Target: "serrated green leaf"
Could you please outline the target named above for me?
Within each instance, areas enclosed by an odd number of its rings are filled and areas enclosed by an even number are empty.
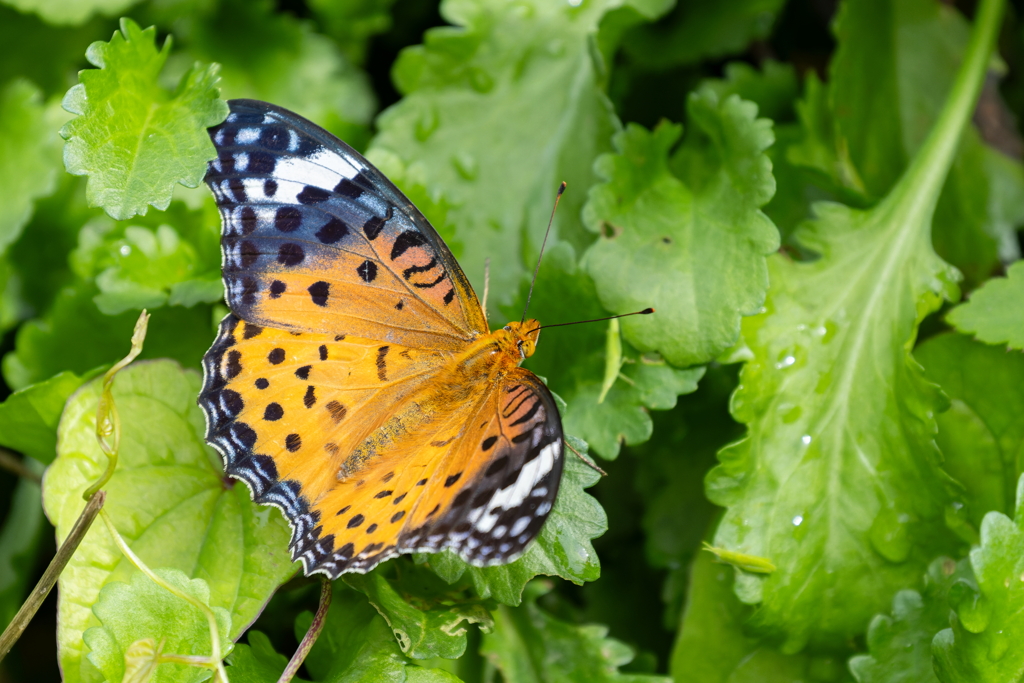
[[[218,457],[204,442],[205,421],[195,401],[200,385],[200,377],[168,360],[134,364],[119,373],[112,389],[122,426],[118,466],[108,484],[105,510],[128,544],[150,567],[180,570],[209,584],[211,605],[231,612],[232,638],[237,637],[257,615],[278,585],[296,572],[287,555],[288,527],[278,511],[254,505],[245,486],[224,479]],[[104,584],[127,580],[134,568],[121,556],[104,525],[94,524],[61,576],[58,639],[60,661],[66,682],[93,681],[97,672],[83,657],[82,633],[97,623],[91,611]],[[64,539],[84,504],[80,494],[102,474],[107,462],[96,441],[95,420],[100,381],[95,379],[71,398],[62,418],[58,434],[58,457],[50,467],[44,485],[45,511],[57,528],[58,540]]]
[[[1006,270],[1006,277],[993,278],[974,291],[967,302],[953,309],[947,316],[947,321],[963,334],[972,334],[983,343],[1004,345],[1019,350],[1024,349],[1024,271],[1024,260],[1013,264]]]
[[[537,581],[527,587],[523,604],[516,608],[501,606],[495,613],[495,630],[484,635],[481,651],[501,673],[505,680],[521,683],[604,682],[627,683],[668,683],[666,677],[622,673],[617,670],[632,660],[635,654],[627,645],[607,637],[608,628],[600,625],[577,625],[554,618],[537,606],[536,600],[551,590],[551,582]]]
[[[512,4],[470,0],[445,0],[440,13],[453,27],[434,28],[426,32],[423,45],[403,50],[391,73],[403,99],[378,117],[378,134],[370,148],[371,161],[382,151],[388,151],[429,181],[431,194],[452,206],[447,219],[455,228],[456,239],[465,245],[461,266],[481,293],[484,259],[491,257],[490,284],[492,310],[510,302],[526,269],[523,259],[532,263],[539,248],[559,181],[566,181],[569,188],[555,217],[554,234],[580,249],[593,239],[579,222],[579,211],[595,178],[591,167],[594,157],[608,149],[609,139],[619,124],[604,92],[605,65],[592,46],[601,19],[609,11],[624,4],[621,0],[599,0],[579,5],[533,0]]]
[[[101,14],[107,16],[115,16],[127,8],[138,2],[138,0],[4,0],[4,3],[24,12],[34,13],[50,24],[59,25],[80,25],[96,14]]]
[[[939,558],[931,564],[925,578],[923,591],[903,590],[894,596],[891,614],[876,615],[869,627],[867,637],[868,654],[853,657],[848,665],[858,683],[937,683],[933,662],[931,645],[933,636],[949,624],[951,611],[948,599],[949,588],[958,580],[971,577],[970,567],[966,560],[958,563],[948,558]]]
[[[969,558],[976,582],[961,582],[951,589],[950,601],[958,617],[951,620],[952,627],[939,632],[932,642],[936,675],[943,682],[986,681],[993,683],[1017,681],[1024,670],[1024,650],[1015,646],[1024,631],[1024,528],[1024,476],[1017,485],[1015,520],[999,512],[989,512],[982,521],[980,546],[972,549]]]
[[[81,375],[102,365],[114,363],[125,353],[138,314],[130,312],[111,317],[100,313],[93,300],[97,293],[96,288],[83,284],[61,290],[47,316],[24,323],[17,332],[15,350],[5,354],[3,361],[4,378],[12,388],[20,389],[64,371],[70,371]],[[196,306],[190,309],[168,308],[157,310],[151,318],[146,346],[141,356],[145,359],[167,357],[174,358],[187,367],[199,368],[202,357],[209,346],[215,325],[211,308],[207,306]]]
[[[0,184],[4,189],[4,200],[0,205],[0,256],[16,240],[31,216],[35,199],[51,194],[56,188],[56,181],[60,166],[59,139],[55,134],[53,127],[60,117],[43,103],[42,94],[36,86],[25,80],[17,79],[6,85],[0,93]]]
[[[536,352],[524,365],[544,378],[555,393],[565,399],[566,407],[561,412],[564,431],[584,439],[595,452],[608,460],[617,457],[623,443],[633,445],[646,441],[652,434],[651,410],[667,410],[674,406],[678,395],[692,392],[703,373],[702,367],[682,370],[671,367],[656,355],[642,355],[626,343],[623,348],[623,368],[600,404],[606,356],[606,341],[603,326],[598,323],[560,327],[543,332]],[[600,306],[593,282],[585,270],[577,266],[573,250],[568,244],[560,243],[546,250],[528,313],[545,325],[606,317],[609,313]],[[524,280],[516,302],[501,309],[505,320],[520,319],[525,305],[530,282]]]
[[[470,580],[480,598],[491,598],[505,605],[520,605],[525,584],[538,575],[558,576],[578,584],[597,579],[600,571],[598,559],[590,541],[607,530],[607,519],[599,503],[582,490],[597,482],[599,475],[567,450],[559,493],[551,513],[537,538],[522,557],[509,564],[482,568],[470,566],[449,551],[424,557],[431,568],[450,584],[465,576]],[[586,456],[585,443],[569,437],[573,446]]]
[[[365,595],[391,628],[403,653],[414,659],[427,659],[438,657],[456,660],[465,653],[467,645],[467,631],[472,624],[478,624],[489,631],[493,623],[490,613],[479,601],[445,599],[436,589],[422,596],[406,592],[416,581],[405,576],[406,571],[402,571],[402,576],[394,585],[379,570],[365,575],[351,574],[344,577],[347,584]],[[434,581],[440,581],[437,577],[430,574]]]
[[[734,568],[716,562],[710,553],[699,553],[690,571],[687,605],[679,626],[679,633],[672,653],[670,672],[675,680],[696,683],[754,683],[764,681],[775,683],[836,683],[849,679],[842,661],[835,656],[793,655],[783,654],[745,632],[745,624],[753,610],[739,601],[733,593]]]
[[[970,48],[939,122],[894,190],[874,208],[863,212],[837,204],[817,204],[818,221],[805,225],[796,237],[803,246],[821,257],[799,264],[780,254],[769,259],[772,287],[764,314],[746,319],[743,336],[753,358],[745,364],[731,408],[735,418],[748,425],[748,437],[720,453],[721,464],[707,476],[707,492],[712,501],[727,508],[713,544],[740,553],[771,558],[779,569],[768,576],[739,576],[736,593],[746,602],[761,604],[753,623],[784,639],[783,651],[796,651],[809,643],[837,647],[859,632],[896,590],[915,584],[931,558],[956,546],[945,524],[945,508],[956,494],[934,443],[934,413],[946,406],[938,388],[928,382],[908,351],[922,317],[956,294],[956,271],[938,258],[929,244],[932,215],[961,131],[973,109],[1000,17],[998,2],[989,1],[980,9]]]
[[[132,645],[141,640],[150,639],[161,643],[161,653],[209,657],[211,653],[210,622],[198,608],[160,586],[136,569],[131,575],[129,584],[119,581],[106,583],[92,609],[101,625],[90,628],[83,634],[89,660],[108,681],[120,681],[126,676],[126,655]],[[197,683],[209,679],[213,673],[210,669],[178,663],[161,662],[156,664],[151,680],[155,683]],[[156,574],[174,588],[211,607],[211,590],[207,582],[200,578],[191,579],[181,571],[160,568]],[[224,607],[212,606],[217,622],[222,654],[229,652],[232,645],[229,634],[233,629],[231,615]]]
[[[117,315],[127,310],[156,309],[166,304],[191,306],[201,302],[210,303],[223,301],[223,288],[217,262],[203,262],[190,242],[183,239],[175,228],[162,223],[154,230],[132,225],[103,235],[106,225],[86,225],[80,234],[78,250],[72,254],[72,261],[91,261],[100,293],[93,298],[99,310],[106,315]],[[94,273],[81,273],[88,277]]]
[[[250,629],[246,634],[247,644],[237,644],[227,659],[231,666],[227,670],[228,676],[233,683],[276,683],[283,672],[288,662],[288,658],[276,652],[268,637],[260,631]]]
[[[973,341],[964,336],[950,333],[932,337],[914,351],[915,358],[924,366],[927,378],[937,383],[951,400],[951,408],[938,416],[937,443],[944,457],[944,469],[965,486],[970,520],[979,526],[986,511],[998,511],[1007,514],[1013,511],[1016,482],[1024,465],[1020,460],[1024,447],[1024,425],[1019,417],[1024,413],[1024,356]]]
[[[873,0],[844,4],[834,26],[839,44],[831,65],[828,90],[821,89],[819,101],[813,106],[819,115],[817,168],[825,171],[835,185],[861,197],[858,203],[871,203],[888,193],[924,140],[927,131],[936,120],[966,48],[969,26],[955,8],[926,0],[899,1]],[[984,279],[998,264],[999,246],[1009,243],[1013,229],[1006,226],[1005,215],[1020,220],[1022,190],[1019,162],[993,158],[999,153],[985,146],[972,126],[964,134],[940,196],[933,227],[933,243],[938,254],[961,270],[970,285]],[[1005,184],[1021,188],[1014,194],[997,188]]]
[[[79,117],[68,122],[60,132],[65,139],[64,162],[69,173],[89,176],[87,195],[90,205],[102,207],[112,218],[123,220],[147,212],[149,204],[162,210],[170,204],[175,183],[195,188],[205,176],[207,162],[217,156],[206,129],[221,122],[227,115],[227,104],[218,98],[216,68],[197,64],[183,76],[173,95],[161,87],[157,80],[169,53],[169,41],[158,51],[155,44],[156,28],[142,29],[129,19],[121,19],[121,30],[107,43],[95,42],[87,50],[87,59],[98,68],[80,72],[80,84],[73,87],[64,98],[63,107]]]
[[[44,531],[49,526],[44,523],[41,502],[41,489],[37,482],[23,478],[18,481],[10,500],[3,526],[0,530],[0,624],[10,624],[27,595],[38,550]],[[31,460],[25,460],[26,467],[41,474],[44,468]]]
[[[0,406],[0,444],[29,456],[44,464],[49,464],[56,456],[57,426],[66,401],[85,380],[71,372],[63,372],[47,380],[27,387],[12,394]]]
[[[314,681],[329,683],[354,683],[358,681],[403,681],[407,664],[388,625],[359,592],[342,588],[339,584],[335,589],[324,628],[304,663]],[[312,620],[312,613],[301,614],[295,625],[296,640],[303,638]]]
[[[671,13],[655,24],[636,29],[625,36],[623,48],[630,59],[649,68],[664,68],[695,63],[704,59],[742,52],[750,42],[768,36],[777,15],[785,4],[783,0],[737,0],[706,2],[679,0]]]
[[[681,367],[708,362],[737,341],[741,316],[756,312],[763,302],[768,283],[765,256],[779,248],[778,232],[760,209],[775,192],[768,159],[763,153],[773,140],[769,120],[756,118],[756,106],[732,96],[721,102],[710,89],[689,97],[688,112],[693,129],[676,155],[671,152],[680,135],[679,126],[663,125],[651,133],[633,124],[614,138],[618,154],[602,156],[595,166],[606,182],[593,188],[583,214],[588,226],[604,235],[588,251],[584,260],[605,308],[620,314],[654,306],[656,314],[622,320],[624,337],[641,351],[657,351],[671,363]]]
[[[365,73],[353,65],[326,36],[313,32],[307,22],[301,22],[288,13],[276,12],[273,0],[226,0],[217,4],[215,12],[191,23],[187,36],[190,53],[188,58],[220,63],[220,87],[226,98],[252,98],[268,101],[292,110],[324,127],[360,149],[369,137],[368,125],[377,108],[376,99]],[[192,63],[182,56],[176,67],[181,70]],[[351,3],[334,3],[339,7],[348,7]]]
[[[731,62],[725,65],[723,79],[705,79],[701,84],[702,89],[706,88],[716,93],[719,101],[723,101],[731,95],[736,95],[742,99],[755,103],[758,107],[757,116],[770,119],[777,124],[783,120],[792,120],[795,114],[794,107],[798,94],[798,84],[796,72],[792,64],[768,59],[760,64],[760,70],[744,62]]]

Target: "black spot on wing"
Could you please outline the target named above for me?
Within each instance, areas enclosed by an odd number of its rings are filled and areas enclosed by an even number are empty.
[[[426,238],[418,230],[408,230],[398,235],[392,248],[390,255],[392,261],[397,259],[409,249],[427,244]]]

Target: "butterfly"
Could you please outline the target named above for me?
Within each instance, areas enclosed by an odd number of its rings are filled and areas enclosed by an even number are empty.
[[[535,351],[540,325],[535,319],[512,322],[492,332],[472,286],[438,233],[396,186],[352,148],[310,121],[277,106],[253,100],[231,100],[226,122],[209,130],[217,152],[205,180],[214,193],[222,219],[223,278],[230,310],[204,360],[204,384],[198,400],[207,417],[206,440],[222,454],[226,474],[248,484],[254,501],[279,507],[291,524],[290,552],[308,574],[362,573],[399,554],[449,549],[474,566],[508,563],[520,556],[541,530],[557,496],[563,465],[563,430],[555,401],[541,379],[519,365]]]

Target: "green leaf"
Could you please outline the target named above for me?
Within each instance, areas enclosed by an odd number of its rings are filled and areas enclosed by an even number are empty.
[[[56,180],[60,165],[58,138],[53,131],[62,118],[55,108],[46,106],[37,87],[27,81],[18,79],[11,82],[0,91],[0,184],[4,189],[4,200],[0,205],[0,256],[16,240],[31,216],[35,199],[51,194],[56,188]]]
[[[478,601],[459,600],[455,595],[447,599],[443,594],[447,586],[435,576],[419,570],[410,573],[404,565],[395,585],[378,570],[365,575],[351,574],[344,577],[347,584],[365,595],[389,625],[403,653],[413,659],[427,659],[438,657],[457,659],[465,653],[467,645],[467,631],[471,624],[479,624],[482,629],[490,630],[493,622],[490,612]],[[431,586],[428,577],[441,584]]]
[[[666,677],[619,673],[618,668],[630,662],[634,656],[632,649],[620,642],[607,637],[607,628],[600,625],[577,625],[554,618],[536,605],[537,599],[552,589],[551,582],[538,581],[530,584],[526,591],[524,603],[517,608],[499,607],[495,614],[495,627],[492,633],[484,635],[481,651],[501,673],[505,680],[520,683],[550,683],[574,681],[629,683],[668,682]]]
[[[350,0],[341,4],[330,0],[309,0],[308,5],[323,26],[325,33],[332,37],[351,62],[361,65],[365,62],[369,39],[375,35],[387,32],[392,26],[392,6],[396,0]]]
[[[109,17],[114,16],[136,3],[139,0],[4,0],[5,4],[12,6],[22,12],[31,12],[37,14],[46,22],[57,25],[78,25],[82,24],[94,15],[101,14]]]
[[[796,72],[792,64],[768,59],[761,63],[759,70],[744,62],[731,62],[725,65],[723,79],[706,79],[701,84],[701,88],[711,90],[716,94],[719,101],[723,101],[731,95],[736,95],[742,99],[755,103],[758,107],[758,117],[770,119],[776,123],[783,120],[792,120],[795,114],[794,107],[798,94],[798,82]]]
[[[925,341],[913,353],[925,369],[926,376],[940,386],[951,401],[951,409],[938,415],[937,443],[944,457],[944,469],[965,487],[968,510],[972,522],[978,526],[987,511],[1013,512],[1016,482],[1024,466],[1020,459],[1024,449],[1024,425],[1019,418],[1024,412],[1024,356],[976,342],[958,334],[943,334]]]
[[[590,541],[607,530],[606,516],[599,503],[582,490],[595,484],[600,475],[567,450],[559,493],[552,511],[538,537],[518,560],[505,565],[481,568],[468,565],[450,551],[422,557],[437,574],[451,584],[466,575],[480,598],[491,598],[505,605],[520,605],[525,584],[538,575],[557,576],[577,584],[598,579],[600,571],[599,562]],[[587,451],[584,442],[569,437],[571,444],[585,456]]]
[[[128,226],[111,233],[106,231],[107,224],[86,225],[80,234],[78,250],[72,254],[72,260],[91,260],[95,269],[103,268],[96,275],[96,283],[101,292],[94,299],[99,310],[106,315],[116,315],[128,310],[154,309],[168,303],[190,306],[201,302],[212,303],[222,301],[224,296],[219,269],[213,270],[211,262],[203,263],[190,242],[183,239],[175,228],[162,223],[155,231],[139,226]]]
[[[324,628],[304,663],[314,680],[329,683],[352,683],[364,681],[392,681],[415,680],[420,671],[424,672],[423,683],[448,683],[453,677],[432,669],[425,669],[412,665],[403,657],[393,634],[385,621],[366,600],[363,595],[353,590],[342,589],[337,583]],[[295,625],[296,639],[302,639],[312,621],[312,613],[301,614]],[[407,673],[417,672],[407,678]]]
[[[609,459],[617,457],[622,444],[640,444],[652,436],[652,423],[649,410],[666,410],[674,407],[678,395],[692,392],[703,373],[702,367],[682,370],[671,367],[655,354],[641,354],[627,344],[623,348],[625,364],[602,402],[598,403],[602,390],[606,359],[606,328],[599,323],[561,327],[544,332],[537,351],[524,365],[544,378],[554,392],[565,399],[567,406],[561,411],[564,432],[580,436],[597,454]],[[588,274],[576,264],[573,249],[567,243],[558,243],[545,252],[528,314],[544,324],[603,318],[609,313],[600,306],[593,282]],[[524,280],[516,303],[502,308],[507,319],[519,319],[525,306],[529,282]]]
[[[102,207],[111,217],[122,220],[146,213],[149,204],[161,210],[169,206],[175,183],[195,188],[205,176],[206,162],[217,156],[205,128],[221,123],[227,115],[227,104],[218,98],[214,66],[195,66],[182,77],[173,95],[158,84],[158,77],[170,50],[168,41],[159,52],[155,46],[156,30],[152,27],[143,31],[130,19],[121,19],[121,30],[107,43],[95,42],[87,50],[87,59],[99,69],[81,71],[79,84],[69,90],[62,105],[78,117],[68,122],[60,132],[65,139],[64,158],[68,173],[89,176],[87,195],[90,205]]]
[[[732,96],[722,101],[709,89],[689,97],[688,112],[693,130],[676,154],[669,156],[681,133],[679,126],[661,125],[653,133],[633,124],[613,139],[619,154],[602,156],[595,166],[606,182],[593,188],[584,213],[588,226],[604,235],[587,253],[584,260],[604,306],[615,313],[625,313],[653,306],[656,314],[622,320],[625,339],[642,351],[657,351],[675,366],[687,366],[708,362],[737,341],[741,316],[756,312],[763,302],[768,283],[765,257],[779,247],[777,230],[759,209],[771,198],[774,188],[770,164],[763,152],[773,141],[769,120],[756,118],[756,106]]]
[[[739,601],[732,592],[734,568],[716,562],[711,553],[700,553],[691,567],[687,604],[681,621],[670,664],[670,672],[675,680],[697,683],[753,683],[761,681],[776,683],[835,682],[848,680],[842,661],[832,655],[783,654],[745,632],[744,625],[754,610]]]
[[[830,140],[823,140],[822,150],[833,157],[833,168],[841,173],[834,180],[871,202],[887,194],[904,171],[939,114],[966,48],[969,26],[955,8],[926,0],[874,0],[844,4],[834,25],[839,45],[831,65],[827,99],[832,121]],[[933,243],[938,254],[961,270],[969,284],[980,282],[998,266],[998,246],[1009,241],[1014,229],[1003,219],[1010,214],[1019,222],[1022,191],[1020,163],[1007,159],[995,160],[999,153],[986,147],[973,127],[966,129],[941,194],[933,226]],[[1005,184],[1019,188],[1014,194],[997,188]]]
[[[794,652],[809,643],[837,648],[861,631],[872,614],[882,611],[893,593],[918,581],[930,559],[956,546],[945,524],[945,508],[956,494],[934,442],[935,414],[946,402],[909,354],[920,320],[947,298],[956,298],[955,271],[935,255],[930,244],[931,219],[961,132],[973,110],[1000,18],[998,2],[987,1],[980,10],[969,51],[939,121],[904,176],[882,202],[866,212],[835,204],[817,204],[818,220],[801,228],[796,240],[821,258],[797,264],[781,253],[769,259],[772,286],[764,314],[746,319],[743,334],[750,353],[731,407],[734,417],[748,426],[747,438],[719,453],[721,463],[706,479],[711,501],[728,508],[716,534],[714,546],[769,559],[779,568],[769,576],[738,576],[737,593],[746,603],[761,603],[752,623],[783,639],[783,651]]]
[[[1007,270],[1005,278],[994,278],[988,281],[979,289],[972,293],[969,301],[955,308],[947,315],[947,321],[962,333],[972,334],[981,341],[990,344],[1005,345],[1013,349],[1024,350],[1024,281],[1024,260],[1011,265]]]
[[[233,683],[276,683],[283,672],[288,662],[288,658],[276,652],[267,636],[262,632],[255,630],[249,630],[246,634],[248,644],[237,644],[227,659],[231,666],[227,670],[228,676]]]
[[[287,13],[275,12],[272,0],[226,0],[217,4],[215,13],[191,23],[187,36],[190,54],[180,56],[175,67],[182,71],[196,58],[221,64],[220,87],[226,99],[243,97],[265,100],[298,112],[360,149],[369,137],[368,125],[377,108],[376,99],[365,74],[348,60],[327,37],[313,32],[307,22],[301,22]],[[339,7],[350,7],[352,3],[334,3]]]
[[[296,571],[287,554],[288,527],[278,511],[254,505],[245,486],[223,478],[218,457],[204,442],[205,421],[195,401],[200,385],[200,377],[167,360],[133,364],[118,374],[112,390],[122,426],[118,467],[105,488],[108,495],[104,510],[135,553],[151,567],[180,570],[209,584],[211,606],[227,609],[231,616],[232,638],[236,638],[258,614],[277,586]],[[127,580],[134,568],[121,556],[103,523],[94,525],[61,576],[58,639],[60,661],[66,682],[93,681],[96,672],[83,657],[82,633],[97,623],[91,611],[104,584]],[[58,431],[58,457],[50,467],[44,485],[45,510],[63,540],[83,507],[82,492],[98,478],[107,465],[94,433],[100,380],[93,380],[69,401]],[[159,638],[159,633],[144,636]]]
[[[126,672],[126,654],[133,643],[147,638],[161,643],[161,654],[187,655],[209,657],[211,653],[210,624],[203,612],[196,607],[157,584],[138,570],[130,576],[130,583],[112,582],[105,585],[92,609],[101,625],[89,629],[84,635],[89,660],[103,675],[107,681],[121,681]],[[198,683],[211,677],[212,670],[179,663],[158,663],[150,680],[154,683]],[[162,569],[155,572],[164,581],[206,605],[211,606],[211,590],[207,582],[200,578],[191,579],[179,570]],[[232,644],[228,634],[232,629],[231,614],[225,608],[214,606],[222,654],[229,652]]]
[[[37,558],[37,551],[40,545],[46,526],[42,512],[40,484],[22,477],[16,484],[0,534],[0,624],[9,625],[29,592],[29,584]],[[25,465],[40,474],[44,469],[32,460],[26,460]]]
[[[27,322],[18,329],[15,350],[5,355],[3,362],[4,379],[14,388],[23,388],[64,371],[69,371],[82,375],[98,366],[113,363],[126,353],[137,313],[129,312],[113,317],[101,315],[93,300],[97,293],[93,287],[83,284],[63,289],[58,295],[53,307],[45,317]],[[141,358],[171,357],[188,367],[199,368],[202,357],[209,346],[215,330],[214,316],[210,307],[198,306],[189,309],[169,308],[156,311],[151,318],[146,346]]]
[[[38,15],[21,13],[10,7],[11,3],[0,3],[0,44],[5,45],[4,58],[0,63],[0,85],[19,78],[26,79],[42,89],[46,97],[65,92],[77,72],[80,61],[88,45],[109,32],[105,21],[95,19],[80,26],[54,26],[44,22]]]
[[[448,216],[457,240],[465,245],[461,264],[480,292],[485,258],[491,257],[490,283],[491,301],[499,305],[511,302],[529,260],[531,270],[560,180],[569,186],[555,218],[553,233],[580,249],[593,240],[578,220],[588,187],[596,180],[592,168],[593,158],[608,149],[609,138],[619,125],[604,91],[605,65],[592,44],[603,16],[626,0],[599,0],[579,5],[533,0],[515,4],[492,3],[481,0],[447,0],[441,4],[441,15],[453,26],[428,30],[423,45],[403,50],[391,73],[403,99],[378,117],[379,132],[370,149],[370,160],[386,150],[428,180],[432,195],[452,206]]]
[[[904,589],[894,596],[891,617],[887,614],[876,615],[869,626],[867,638],[868,654],[855,656],[849,661],[850,668],[858,683],[937,683],[932,656],[932,639],[938,632],[949,624],[951,612],[948,597],[951,586],[959,580],[972,577],[967,561],[956,562],[948,558],[939,558],[930,565],[922,592]]]
[[[1015,646],[1024,632],[1024,549],[1024,477],[1017,486],[1015,520],[999,512],[991,512],[986,515],[981,526],[981,544],[970,552],[970,561],[976,582],[961,581],[950,589],[950,601],[956,611],[956,619],[951,620],[952,628],[938,632],[932,643],[936,674],[941,681],[989,681],[993,683],[1017,681],[1024,666],[1024,650]]]
[[[630,60],[651,68],[664,68],[695,63],[705,59],[743,52],[750,42],[768,37],[776,16],[785,4],[783,0],[734,0],[714,2],[694,2],[679,0],[670,14],[657,23],[636,29],[627,34],[623,46]]]
[[[0,404],[0,446],[5,446],[35,459],[44,464],[49,464],[56,456],[56,435],[58,423],[66,402],[73,392],[81,385],[84,379],[71,372],[63,372],[49,379],[17,391]]]

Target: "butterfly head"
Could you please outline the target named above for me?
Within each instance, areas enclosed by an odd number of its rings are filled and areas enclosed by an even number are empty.
[[[514,353],[522,359],[532,356],[535,350],[540,331],[540,323],[534,319],[528,319],[521,322],[510,322],[502,329],[506,334],[506,339]]]

